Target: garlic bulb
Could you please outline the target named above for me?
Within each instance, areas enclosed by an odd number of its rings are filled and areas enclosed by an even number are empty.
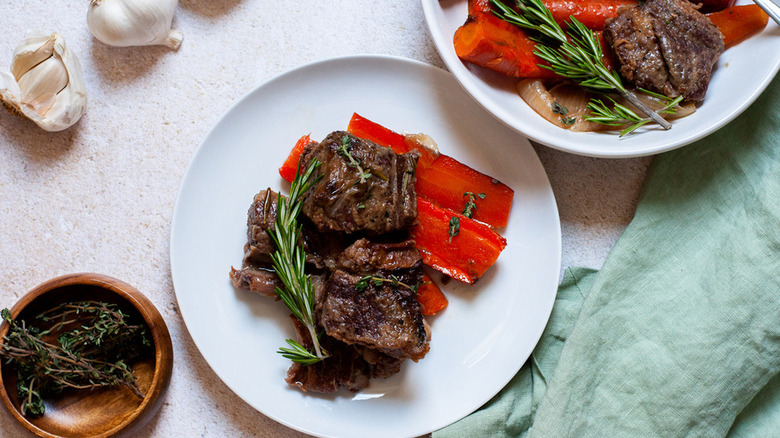
[[[182,33],[176,30],[171,30],[171,24],[173,16],[178,4],[178,0],[91,0],[87,16],[88,27],[92,34],[103,43],[114,46],[130,46],[163,45],[176,50],[180,45],[182,40]]]
[[[11,73],[0,71],[0,99],[12,110],[25,116],[47,131],[61,131],[75,124],[85,112],[87,100],[86,90],[79,62],[75,54],[68,49],[62,36],[56,33],[49,35],[40,32],[30,31],[15,50],[11,67]]]

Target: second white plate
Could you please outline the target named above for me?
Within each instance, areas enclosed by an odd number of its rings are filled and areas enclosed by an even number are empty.
[[[531,139],[554,148],[577,154],[601,157],[632,157],[656,154],[689,144],[717,130],[739,115],[763,92],[780,68],[780,27],[771,20],[763,32],[725,51],[719,59],[704,103],[693,115],[674,121],[672,130],[649,129],[621,138],[615,133],[572,132],[555,126],[541,117],[520,98],[515,89],[517,80],[474,66],[463,63],[456,55],[453,44],[454,31],[467,19],[467,0],[421,0],[426,20],[436,46],[445,63],[461,84],[483,107],[509,126]],[[747,0],[741,0],[737,3],[747,3]]]
[[[380,56],[357,56],[330,60],[304,66],[263,84],[236,103],[211,131],[195,155],[182,182],[175,208],[171,236],[171,269],[177,300],[187,328],[206,361],[236,394],[264,414],[288,426],[312,435],[345,437],[417,436],[441,428],[477,409],[499,391],[527,360],[546,324],[555,298],[560,266],[560,228],[555,200],[544,170],[529,143],[478,107],[448,72],[416,61]],[[305,394],[285,383],[284,378],[290,363],[275,352],[293,333],[286,308],[278,301],[233,288],[227,276],[231,266],[239,266],[246,237],[247,211],[255,193],[267,187],[287,190],[277,172],[298,137],[309,132],[318,141],[331,131],[345,129],[353,111],[397,131],[424,132],[432,136],[445,153],[503,181],[516,191],[508,227],[501,231],[509,243],[496,264],[476,286],[467,287],[452,281],[443,287],[451,303],[448,308],[432,319],[431,352],[419,363],[405,363],[401,373],[384,380],[374,380],[368,389],[355,394],[344,391],[334,395]]]

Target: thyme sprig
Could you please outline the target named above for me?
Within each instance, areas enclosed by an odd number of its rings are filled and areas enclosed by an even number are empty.
[[[305,325],[312,340],[314,352],[309,351],[297,342],[290,339],[286,341],[292,348],[282,347],[277,352],[287,358],[302,364],[312,364],[326,358],[328,354],[320,345],[316,331],[314,312],[314,289],[310,278],[305,272],[305,251],[299,243],[302,232],[302,228],[297,219],[303,204],[302,197],[319,178],[314,173],[321,163],[315,157],[302,174],[300,161],[295,178],[291,184],[289,198],[279,197],[277,203],[277,215],[275,225],[271,233],[271,237],[277,250],[271,255],[273,267],[284,286],[275,288],[276,293],[295,317]]]
[[[115,305],[90,301],[63,304],[41,314],[36,319],[44,324],[55,323],[47,329],[31,325],[24,320],[15,320],[8,309],[3,309],[0,314],[10,327],[3,339],[0,355],[16,368],[17,376],[17,389],[23,415],[41,415],[45,412],[44,397],[56,394],[65,389],[90,389],[123,386],[128,388],[140,399],[144,398],[128,363],[141,355],[144,349],[151,346],[146,325],[128,325],[126,316]],[[45,339],[57,337],[58,343],[49,342]]]
[[[490,0],[495,15],[508,22],[525,29],[536,32],[541,36],[532,38],[536,43],[534,53],[550,65],[539,65],[575,82],[584,87],[599,92],[617,92],[652,120],[667,130],[671,128],[671,124],[637,98],[634,93],[626,89],[616,71],[610,71],[603,63],[601,46],[593,31],[572,16],[566,31],[561,28],[541,0],[516,0],[517,11],[500,0]]]
[[[487,198],[485,193],[479,193],[475,195],[473,192],[465,192],[463,196],[465,198],[467,198],[467,201],[462,212],[462,214],[468,218],[472,218],[476,211],[477,207],[475,202],[477,198],[483,199]]]
[[[359,183],[364,183],[372,174],[371,172],[367,172],[362,168],[360,159],[354,157],[351,151],[351,141],[349,136],[345,135],[342,139],[341,145],[337,149],[338,154],[345,158],[348,166],[357,169],[359,176]]]
[[[388,278],[371,275],[366,275],[358,280],[354,287],[358,291],[363,291],[368,287],[369,283],[373,283],[375,286],[379,287],[386,283],[405,288],[416,293],[420,287],[420,283],[412,285],[407,284],[401,281],[396,275],[392,275]]]

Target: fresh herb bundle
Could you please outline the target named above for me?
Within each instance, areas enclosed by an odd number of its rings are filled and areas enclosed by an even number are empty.
[[[37,315],[35,319],[38,325],[31,325],[27,321],[12,319],[9,309],[3,309],[0,314],[10,327],[0,347],[0,354],[17,372],[17,388],[23,415],[41,416],[46,411],[42,398],[57,394],[66,389],[89,389],[124,386],[128,388],[140,399],[144,397],[128,364],[153,346],[146,325],[142,323],[132,325],[129,317],[114,304],[94,301],[67,302]]]
[[[616,105],[610,108],[601,100],[593,99],[588,106],[593,116],[586,116],[585,120],[613,126],[632,124],[621,132],[621,136],[628,134],[652,121],[656,123],[666,130],[671,129],[671,124],[658,113],[674,113],[674,108],[682,99],[673,100],[665,97],[666,105],[662,111],[654,111],[623,85],[621,78],[616,71],[610,71],[603,63],[601,45],[594,32],[572,16],[566,31],[561,28],[541,0],[515,0],[515,8],[510,7],[502,0],[490,0],[494,14],[503,20],[537,34],[533,39],[537,44],[533,53],[550,64],[540,66],[550,70],[562,77],[569,79],[583,87],[598,93],[617,93],[633,105],[647,117],[641,117],[625,106]],[[568,118],[563,120],[564,124],[574,121]]]

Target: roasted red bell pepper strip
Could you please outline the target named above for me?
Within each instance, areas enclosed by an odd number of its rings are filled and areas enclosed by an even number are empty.
[[[350,133],[360,138],[366,139],[383,146],[389,147],[398,154],[402,154],[408,152],[409,148],[406,143],[404,135],[395,132],[385,127],[371,121],[353,112],[347,129]]]
[[[417,150],[422,154],[417,166],[417,182],[415,186],[417,195],[427,199],[442,207],[459,212],[463,212],[468,202],[472,201],[476,207],[472,212],[471,218],[494,227],[506,227],[514,193],[512,189],[497,180],[474,169],[444,154],[434,155],[427,149],[411,141],[400,142],[406,137],[354,113],[347,130],[357,136],[391,148],[397,153],[403,153],[413,149]]]
[[[752,4],[750,5],[735,6],[724,10],[707,14],[707,16],[718,28],[723,35],[726,48],[730,47],[761,31],[766,27],[769,17],[759,6]]]
[[[417,299],[420,304],[423,315],[433,315],[448,306],[448,300],[441,290],[426,273],[423,278],[423,282],[418,289],[417,294]]]
[[[441,208],[419,196],[417,200],[418,214],[418,224],[410,229],[410,233],[422,255],[423,263],[461,282],[473,284],[493,265],[506,245],[507,240],[485,225],[470,219],[458,213]]]
[[[303,136],[297,141],[290,154],[284,163],[279,169],[280,176],[287,181],[291,182],[294,178],[297,171],[300,156],[303,152],[305,146],[311,142],[310,135],[307,134]]]

